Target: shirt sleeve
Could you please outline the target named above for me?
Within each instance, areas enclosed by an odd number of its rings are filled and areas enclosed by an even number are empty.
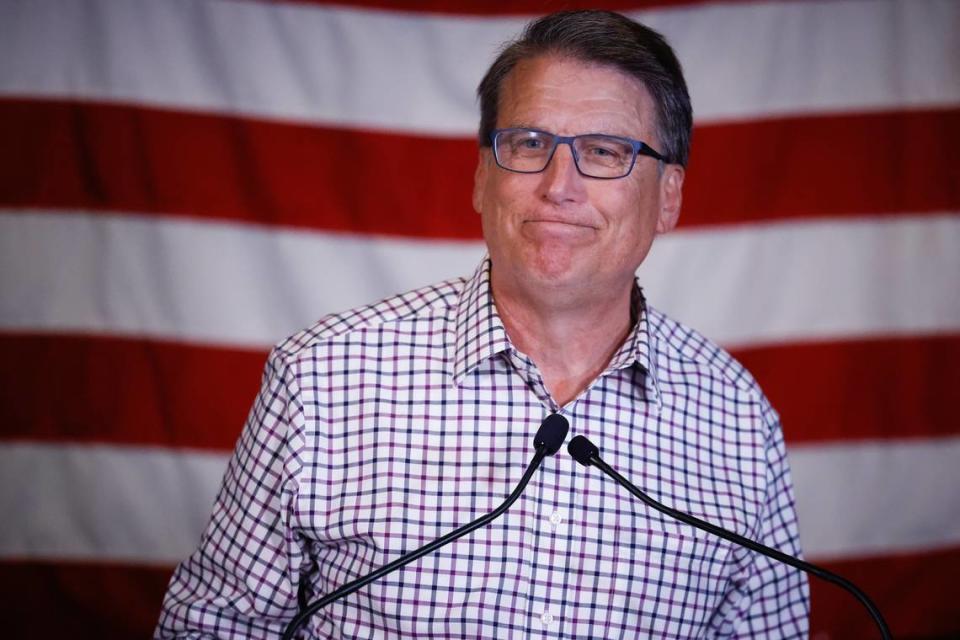
[[[275,639],[281,635],[287,623],[296,614],[300,569],[308,554],[293,522],[299,464],[292,444],[302,431],[303,412],[297,401],[281,354],[275,351],[268,360],[261,388],[226,471],[213,508],[212,516],[196,551],[175,569],[164,600],[155,638]]]
[[[756,552],[741,548],[736,551],[744,559],[743,580],[738,586],[739,595],[724,612],[716,637],[754,639],[772,638],[781,639],[805,639],[809,637],[810,599],[807,573]],[[775,411],[764,401],[764,419],[768,429],[765,448],[766,460],[766,491],[757,526],[752,529],[751,536],[760,543],[796,557],[802,557],[793,488],[780,421]]]

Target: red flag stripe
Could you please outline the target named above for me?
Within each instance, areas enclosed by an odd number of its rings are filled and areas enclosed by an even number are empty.
[[[4,419],[4,439],[155,445],[207,449],[231,449],[258,388],[266,353],[147,340],[53,335],[7,335],[0,337],[0,376],[6,381],[0,411]],[[914,439],[960,434],[960,425],[955,418],[953,395],[960,386],[960,335],[949,335],[777,346],[734,352],[752,369],[780,412],[789,443],[880,439]]]
[[[60,562],[28,562],[0,561],[0,599],[4,604],[0,611],[0,626],[7,638],[62,638],[98,640],[140,640],[151,637],[159,617],[161,602],[172,571],[170,567],[141,567],[121,565]]]
[[[0,135],[9,151],[0,157],[0,172],[9,177],[0,187],[0,206],[117,212],[132,211],[316,229],[427,238],[480,238],[480,226],[469,200],[477,151],[474,141],[337,129],[103,104],[2,100],[0,104]],[[680,225],[688,227],[760,221],[947,211],[960,208],[960,163],[953,140],[960,139],[960,109],[781,119],[699,127]],[[777,175],[777,183],[755,184],[755,175]],[[890,135],[904,141],[897,154],[889,150]]]
[[[734,354],[755,376],[773,405],[781,414],[787,439],[792,442],[849,439],[907,438],[960,433],[960,425],[954,409],[956,392],[960,387],[960,335],[863,339],[835,342],[792,344],[737,350]]]
[[[218,450],[232,449],[258,389],[267,353],[154,341],[89,337],[12,335],[0,337],[0,379],[5,380],[0,411],[4,426],[4,438],[62,442],[89,442],[152,445]]]
[[[0,620],[5,632],[12,637],[36,637],[40,620],[44,634],[53,637],[98,640],[105,638],[119,640],[149,637],[156,623],[163,595],[172,570],[168,568],[61,562],[28,562],[0,561],[0,598],[5,604]],[[934,552],[826,563],[825,567],[851,579],[875,601],[891,626],[894,636],[902,640],[923,638],[927,640],[956,638],[960,631],[960,618],[957,613],[954,583],[960,571],[960,547]],[[812,606],[811,638],[872,638],[879,636],[867,614],[852,597],[833,585],[811,577]]]
[[[885,616],[894,637],[904,640],[909,638],[946,639],[960,637],[960,611],[957,606],[956,581],[960,571],[960,547],[932,552],[896,555],[872,558],[824,563],[825,567],[851,580],[867,593]],[[868,614],[853,598],[832,584],[811,577],[812,610],[811,615],[811,638],[879,638],[879,633]]]

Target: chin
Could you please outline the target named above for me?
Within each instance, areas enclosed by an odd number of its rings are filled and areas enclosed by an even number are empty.
[[[548,248],[538,252],[526,262],[526,269],[530,276],[544,285],[563,286],[589,280],[591,275],[595,271],[584,267],[582,260],[578,260],[575,252],[558,248]]]

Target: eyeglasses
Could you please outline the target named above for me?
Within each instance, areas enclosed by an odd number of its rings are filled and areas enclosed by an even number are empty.
[[[626,177],[631,172],[638,154],[655,158],[663,162],[669,162],[666,158],[643,142],[624,137],[602,134],[588,134],[573,136],[561,136],[540,130],[528,128],[507,128],[491,131],[491,141],[496,161],[501,168],[518,173],[538,173],[545,170],[552,158],[558,145],[566,143],[570,146],[576,168],[581,175],[594,178],[611,179]]]

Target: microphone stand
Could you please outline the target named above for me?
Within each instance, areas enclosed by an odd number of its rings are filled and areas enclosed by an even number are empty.
[[[282,637],[283,640],[292,640],[294,633],[308,618],[327,605],[354,592],[381,577],[487,524],[502,514],[518,499],[534,473],[540,466],[547,455],[552,455],[558,451],[569,429],[568,421],[559,414],[551,414],[543,422],[534,440],[535,453],[516,488],[501,505],[491,512],[472,521],[413,551],[403,555],[369,574],[346,584],[311,604],[300,612],[287,626]]]
[[[816,565],[799,559],[695,517],[663,505],[649,496],[621,475],[599,457],[599,449],[584,436],[578,435],[572,439],[568,447],[568,452],[579,462],[585,466],[596,466],[647,505],[658,511],[683,522],[804,571],[843,588],[856,597],[867,610],[877,625],[884,640],[892,640],[889,629],[880,611],[868,596],[854,584],[841,576]]]

